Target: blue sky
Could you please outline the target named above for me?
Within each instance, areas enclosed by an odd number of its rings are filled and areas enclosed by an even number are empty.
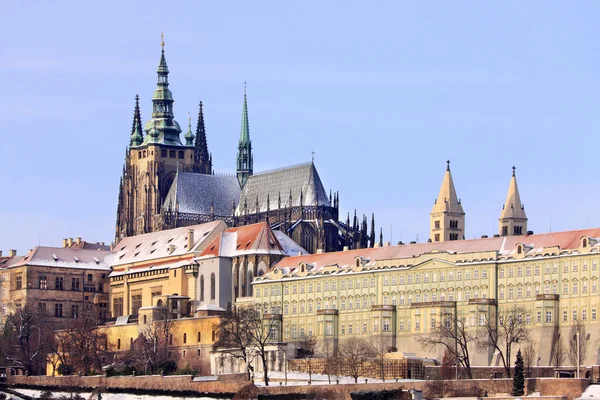
[[[59,245],[62,237],[81,236],[86,240],[110,242],[114,237],[118,182],[130,131],[135,95],[140,94],[143,120],[149,119],[160,51],[160,33],[164,31],[176,119],[185,126],[189,110],[195,122],[198,101],[203,100],[210,149],[216,172],[234,173],[237,140],[239,136],[244,81],[248,82],[250,125],[256,171],[309,161],[312,150],[325,187],[340,191],[342,212],[375,213],[377,225],[384,227],[385,240],[404,241],[428,239],[429,214],[443,177],[446,159],[450,159],[457,191],[466,212],[466,238],[494,234],[514,164],[531,231],[544,232],[600,226],[594,203],[600,194],[595,138],[598,133],[600,27],[597,23],[600,3],[591,1],[565,2],[386,2],[318,1],[288,2],[168,2],[164,1],[46,2],[4,1],[2,7],[0,66],[4,95],[0,97],[2,194],[0,198],[0,249],[17,248],[21,253],[38,244]]]

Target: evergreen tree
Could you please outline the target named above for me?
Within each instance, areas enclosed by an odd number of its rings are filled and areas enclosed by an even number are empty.
[[[523,370],[524,372],[524,362],[521,353],[520,349],[519,349],[516,357],[514,374],[513,381],[513,396],[524,396],[524,386],[525,384]]]

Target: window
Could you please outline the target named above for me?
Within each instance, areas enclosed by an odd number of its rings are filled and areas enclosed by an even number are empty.
[[[117,297],[119,298],[114,298],[113,303],[113,317],[117,318],[123,315],[123,298],[121,297]]]
[[[573,321],[577,321],[577,310],[575,309],[573,310],[572,311],[572,319]]]
[[[500,288],[499,291],[499,299],[503,300],[504,298],[504,288]]]
[[[587,271],[588,270],[588,266],[586,261],[584,261],[583,264],[582,269],[583,271]]]
[[[523,268],[522,266],[518,266],[517,271],[517,275],[518,277],[522,277],[523,275]]]
[[[41,302],[39,303],[38,304],[38,309],[40,314],[42,315],[46,315],[47,311],[47,305],[45,302]],[[3,306],[3,313],[5,316],[5,312],[4,311],[6,310],[5,305],[4,303]]]
[[[517,298],[522,298],[522,286],[518,286],[517,289]]]
[[[341,288],[342,290],[346,289],[346,281],[344,278],[341,282]]]
[[[404,285],[403,284],[405,283],[405,279],[404,275],[400,275],[400,284]]]
[[[585,321],[587,320],[587,311],[586,309],[582,309],[582,320]]]
[[[540,323],[542,322],[542,313],[541,311],[537,311],[537,322]]]
[[[16,290],[18,290],[22,289],[23,285],[21,284],[23,283],[22,280],[23,280],[22,275],[18,275],[16,278]]]
[[[399,329],[400,331],[404,331],[404,320],[400,320],[399,325]]]
[[[526,276],[531,276],[531,266],[528,265],[526,268]]]
[[[509,269],[509,277],[513,277],[514,275],[514,270],[511,266]]]
[[[39,278],[39,289],[47,289],[47,279],[46,275],[40,275]]]
[[[457,279],[458,281],[462,280],[462,273],[461,271],[457,271]]]
[[[197,341],[198,343],[201,342],[201,332],[197,332]]]
[[[392,285],[396,285],[396,275],[392,275],[391,283]]]
[[[90,282],[93,280],[93,276],[92,274],[88,274],[87,277],[87,281]]]
[[[531,322],[531,315],[532,314],[528,313],[526,315],[526,324],[530,324]]]
[[[416,274],[415,277],[415,283],[420,284],[421,280],[421,276],[420,274]]]
[[[311,283],[309,283],[308,288],[308,293],[313,293],[313,284]]]
[[[578,282],[574,281],[576,282],[573,282],[572,290],[572,294],[577,294],[578,290]]]
[[[592,320],[594,320],[595,322],[596,318],[596,308],[592,308],[591,315]]]
[[[117,349],[120,349],[121,347],[121,341],[120,337],[117,341]]]
[[[72,278],[72,288],[70,288],[74,291],[79,291],[80,289],[80,279],[78,278]]]
[[[378,332],[379,330],[379,318],[374,318],[373,323],[373,332]]]
[[[514,288],[511,286],[509,286],[509,291],[508,298],[510,299],[514,298]]]
[[[415,330],[420,330],[420,316],[416,316],[415,319]]]
[[[56,277],[55,280],[55,289],[58,290],[63,290],[63,277]]]
[[[63,305],[59,303],[56,303],[55,306],[55,317],[59,318],[63,316]]]
[[[487,279],[488,275],[487,277],[487,270],[485,269],[481,271],[481,278],[483,279]]]
[[[210,297],[211,301],[214,301],[216,297],[216,277],[214,272],[212,273],[211,274],[211,279],[210,286],[211,284],[210,291]]]
[[[568,295],[568,284],[569,283],[565,282],[563,284],[563,295]]]
[[[341,335],[345,335],[345,324],[342,324],[341,327]]]
[[[363,334],[364,332],[366,335],[367,332],[368,327],[367,329],[367,323],[365,322],[363,322]]]
[[[435,242],[439,242],[440,240],[440,235],[439,233],[435,233],[434,236],[434,240]]]
[[[540,275],[540,267],[541,266],[537,265],[535,267],[535,275],[538,276]]]
[[[434,229],[440,229],[440,221],[438,220],[436,221],[434,221]]]
[[[572,268],[573,272],[578,272],[578,265],[575,263],[574,263]]]
[[[563,310],[563,322],[567,322],[568,318],[568,314],[567,310]]]
[[[132,304],[131,309],[131,314],[135,315],[138,314],[139,310],[142,306],[142,293],[138,294],[132,295],[131,300]]]
[[[409,285],[413,283],[413,279],[412,275],[408,275],[407,283],[409,284]]]
[[[385,332],[389,332],[390,330],[390,319],[388,318],[384,318],[383,321],[383,331]]]
[[[566,261],[563,266],[563,273],[568,273],[569,271],[568,264]]]
[[[77,318],[79,314],[79,306],[77,305],[72,305],[71,308],[71,314],[72,318]]]
[[[300,293],[303,294],[305,293],[305,286],[303,282],[300,286]]]
[[[205,290],[204,283],[204,275],[201,275],[200,278],[200,301],[203,302],[204,302],[204,294]]]
[[[499,269],[499,276],[500,278],[504,278],[504,268],[502,267],[500,268]]]
[[[348,326],[348,333],[349,335],[352,334],[353,328],[352,330],[352,326],[351,322]]]
[[[550,310],[546,310],[545,318],[545,322],[552,322],[552,311]]]
[[[303,314],[305,313],[305,305],[304,301],[301,301],[300,304],[300,313]]]

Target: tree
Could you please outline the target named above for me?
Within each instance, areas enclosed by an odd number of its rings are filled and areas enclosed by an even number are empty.
[[[363,363],[374,356],[372,347],[366,340],[355,337],[350,337],[341,342],[339,350],[340,358],[346,368],[348,368],[351,376],[355,379],[355,383],[358,383],[358,379],[362,370]]]
[[[297,358],[302,359],[306,359],[308,363],[309,381],[310,383],[312,380],[312,360],[315,354],[316,346],[317,344],[316,337],[312,336],[305,336],[299,343],[297,348],[296,353]]]
[[[430,351],[435,351],[440,346],[444,348],[463,368],[469,379],[472,379],[472,375],[470,361],[469,347],[477,342],[476,330],[469,329],[466,316],[452,311],[446,311],[442,313],[442,321],[435,326],[429,335],[424,335],[417,338],[422,347]]]
[[[522,353],[523,357],[524,365],[526,369],[528,377],[531,377],[531,368],[537,360],[537,351],[536,353],[537,344],[534,340],[530,339],[527,343]]]
[[[159,306],[155,307],[154,317],[153,320],[141,325],[139,329],[139,335],[134,345],[141,347],[141,351],[144,357],[144,364],[149,365],[152,372],[158,372],[159,367],[167,362],[168,358],[168,352],[171,342],[171,332],[173,325],[173,312],[169,309],[168,305]]]
[[[579,368],[580,365],[584,363],[586,356],[589,338],[587,337],[585,324],[581,320],[577,320],[576,323],[571,326],[569,337],[569,351],[568,356],[571,363]],[[577,336],[579,332],[579,350],[578,347],[578,343]],[[578,363],[578,349],[579,351],[579,366]]]
[[[277,336],[276,333],[278,328],[276,319],[272,318],[263,319],[260,308],[256,307],[243,307],[236,311],[226,314],[216,328],[219,338],[213,346],[214,349],[232,356],[241,359],[246,363],[249,373],[251,362],[256,358],[260,359],[263,370],[263,376],[266,387],[268,385],[268,358],[270,347],[279,348],[279,344],[276,340]]]
[[[525,381],[523,373],[524,367],[523,359],[521,353],[520,348],[517,353],[515,364],[515,371],[513,381],[513,396],[524,396],[524,387]]]
[[[439,374],[441,379],[446,380],[452,379],[453,373],[453,368],[456,364],[456,361],[448,350],[445,350],[441,365]]]
[[[65,327],[59,331],[54,335],[55,339],[52,343],[52,351],[63,367],[70,366],[72,370],[78,370],[84,375],[89,375],[93,367],[98,371],[101,367],[101,359],[107,348],[107,337],[103,330],[99,329],[100,321],[98,318],[98,314],[94,308],[91,307],[83,310],[83,312],[65,323]]]
[[[551,358],[552,363],[556,368],[561,367],[563,363],[565,358],[565,352],[564,343],[563,339],[558,332],[556,332],[552,341]]]
[[[382,380],[385,381],[385,355],[389,353],[392,349],[392,342],[390,337],[378,336],[372,338],[369,342],[371,346],[371,351],[373,354]]]
[[[513,344],[521,342],[528,342],[530,335],[530,331],[523,317],[526,312],[526,308],[515,306],[503,308],[498,312],[497,319],[492,316],[488,316],[483,323],[482,331],[478,340],[478,346],[480,350],[487,350],[490,346],[499,354],[508,378],[511,378],[511,352]]]
[[[23,367],[29,375],[42,373],[42,365],[48,350],[48,342],[52,335],[52,329],[51,325],[43,322],[43,317],[36,308],[28,304],[22,307],[16,307],[15,311],[7,317],[4,334],[0,343],[0,351],[4,360],[10,364]]]
[[[329,337],[325,337],[322,341],[319,347],[319,356],[325,359],[325,372],[328,377],[328,383],[331,384],[331,375],[339,373],[339,363],[337,362],[335,345],[333,339]]]

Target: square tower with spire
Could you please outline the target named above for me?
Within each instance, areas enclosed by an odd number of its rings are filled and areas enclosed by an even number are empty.
[[[445,175],[437,198],[435,201],[430,217],[430,240],[434,242],[440,242],[465,239],[465,216],[460,199],[457,196],[450,169],[450,162],[448,159]]]

